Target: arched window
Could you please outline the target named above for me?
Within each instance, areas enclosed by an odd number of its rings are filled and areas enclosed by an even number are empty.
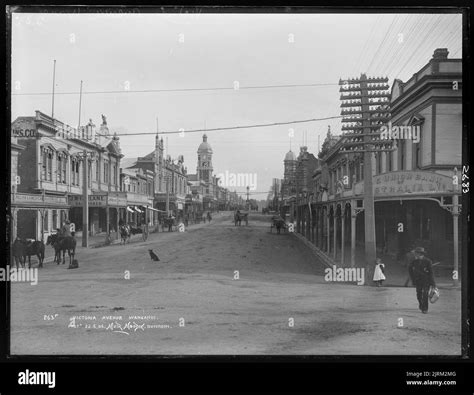
[[[47,179],[48,181],[52,181],[52,167],[53,153],[50,151],[48,151],[47,156]]]
[[[100,181],[100,163],[98,158],[94,163],[95,165],[95,181],[98,182]]]
[[[42,156],[42,178],[43,180],[47,180],[47,176],[48,158],[47,154],[48,155],[47,151],[43,151]]]

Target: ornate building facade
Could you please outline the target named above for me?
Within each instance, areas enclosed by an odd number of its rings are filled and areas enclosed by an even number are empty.
[[[329,132],[319,154],[320,162],[313,172],[313,187],[308,206],[310,210],[310,226],[304,223],[299,226],[299,232],[310,242],[316,246],[321,256],[327,263],[345,266],[365,266],[364,241],[364,177],[372,177],[375,213],[375,226],[377,254],[385,259],[389,271],[399,268],[406,255],[415,245],[424,247],[428,255],[434,262],[438,262],[437,270],[457,271],[460,262],[461,232],[459,217],[461,210],[462,125],[462,59],[449,59],[447,49],[437,49],[429,62],[406,82],[395,80],[393,84],[390,103],[391,115],[390,123],[383,126],[393,131],[389,138],[393,143],[394,151],[372,153],[372,174],[364,174],[362,153],[344,151],[344,136],[334,136]],[[402,131],[412,133],[401,136]]]
[[[90,232],[107,231],[111,223],[116,223],[121,205],[112,195],[120,190],[119,169],[122,156],[118,137],[109,133],[105,116],[102,117],[102,123],[98,131],[91,119],[87,125],[76,129],[37,110],[35,116],[18,117],[12,124],[12,135],[23,148],[18,156],[18,174],[20,182],[12,192],[12,218],[16,235],[24,238],[43,239],[60,227],[62,222],[68,218],[75,223],[76,230],[82,230],[82,208],[84,160],[88,161],[88,170],[89,220]]]

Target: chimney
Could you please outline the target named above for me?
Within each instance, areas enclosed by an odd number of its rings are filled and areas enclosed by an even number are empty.
[[[434,59],[438,60],[447,59],[448,57],[449,52],[447,48],[439,48],[434,51],[433,58]]]

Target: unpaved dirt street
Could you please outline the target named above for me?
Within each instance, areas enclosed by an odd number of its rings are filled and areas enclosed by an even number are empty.
[[[66,265],[47,264],[39,271],[39,284],[11,283],[11,354],[119,354],[187,355],[191,354],[326,355],[356,354],[369,355],[459,355],[461,351],[461,292],[454,289],[443,290],[440,299],[425,316],[418,309],[414,288],[374,287],[324,282],[324,265],[292,234],[277,235],[269,233],[269,218],[258,214],[251,215],[249,226],[235,227],[231,221],[231,213],[226,213],[216,217],[211,224],[191,227],[185,232],[151,234],[146,243],[137,236],[131,238],[133,243],[86,250],[79,248],[76,254],[80,264],[78,269],[68,270]],[[162,261],[153,263],[148,254],[149,247],[157,253]]]

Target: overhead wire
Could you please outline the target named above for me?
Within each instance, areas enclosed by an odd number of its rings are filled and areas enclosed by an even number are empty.
[[[227,90],[234,91],[254,89],[263,89],[286,88],[312,87],[325,86],[337,86],[339,83],[314,83],[312,84],[293,84],[271,85],[251,86],[227,87],[191,88],[182,88],[160,89],[127,90],[126,89],[120,90],[85,91],[82,92],[83,95],[98,94],[117,94],[140,93],[181,92],[213,91],[222,91]],[[53,92],[31,92],[27,93],[12,93],[12,96],[28,96],[51,95]],[[55,95],[78,95],[81,93],[77,91],[72,91],[68,92],[55,92]]]

